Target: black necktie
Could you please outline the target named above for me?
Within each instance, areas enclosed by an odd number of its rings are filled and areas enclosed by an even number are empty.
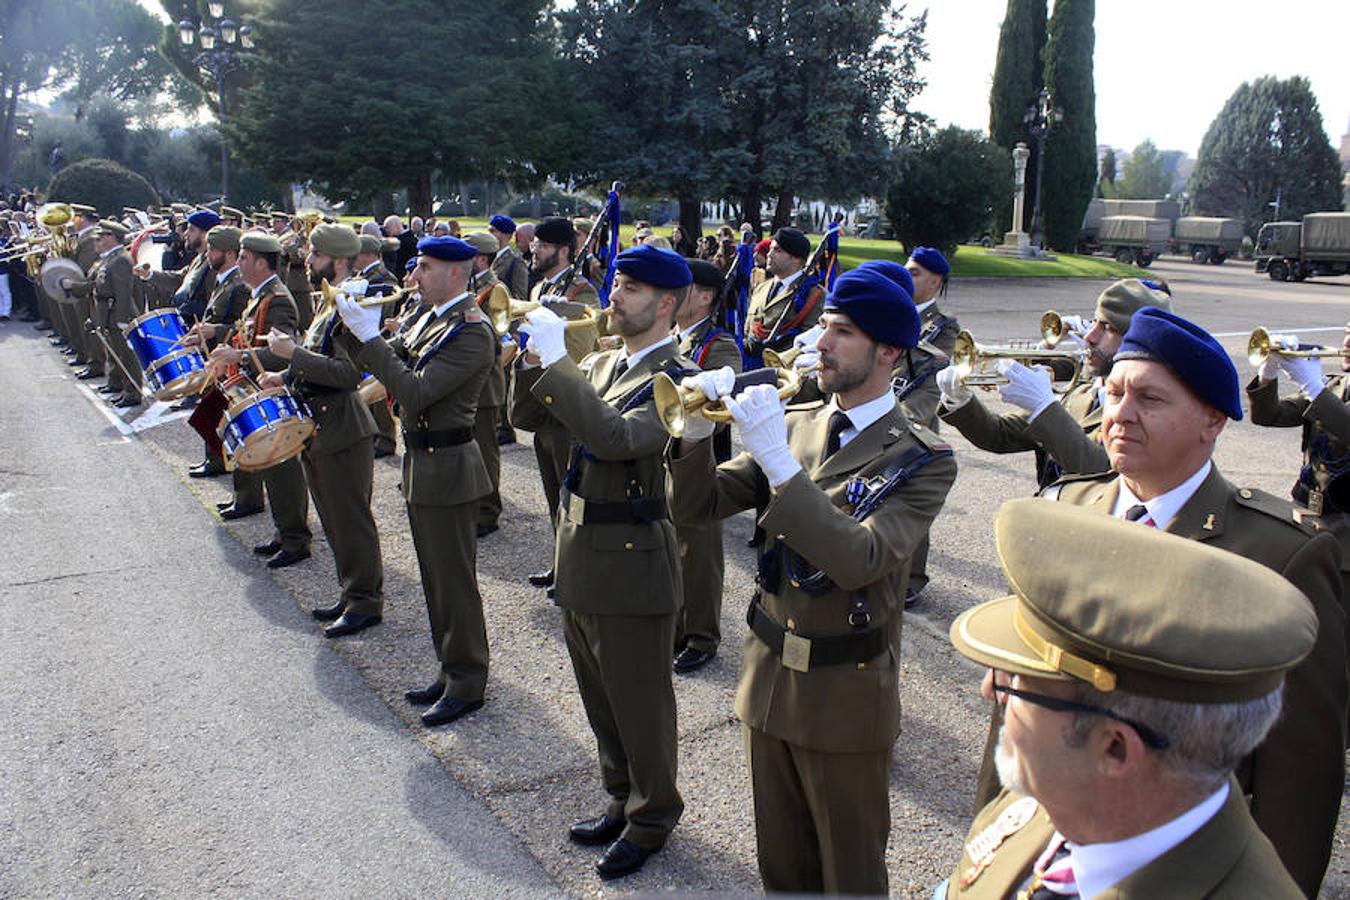
[[[851,425],[848,415],[841,411],[836,411],[831,414],[828,428],[825,458],[830,457],[840,449],[841,437],[843,431]]]
[[[779,281],[775,281],[771,287],[768,296],[767,303],[772,303],[782,289],[783,287],[783,282]]]
[[[629,366],[628,359],[625,357],[619,359],[614,368],[613,375],[613,380],[616,381],[627,371]]]
[[[1148,513],[1147,507],[1142,504],[1137,504],[1127,510],[1124,517],[1129,521],[1136,522],[1145,517]]]

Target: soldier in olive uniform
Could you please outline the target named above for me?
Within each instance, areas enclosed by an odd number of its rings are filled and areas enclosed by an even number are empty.
[[[509,217],[502,215],[493,215],[489,221],[488,232],[498,243],[498,248],[492,255],[491,268],[494,275],[506,288],[512,297],[519,300],[528,300],[530,286],[529,265],[512,246],[511,242],[517,228],[516,223]]]
[[[488,674],[488,647],[481,596],[475,579],[476,543],[474,528],[478,503],[492,488],[473,434],[477,403],[496,358],[496,336],[467,289],[475,248],[457,238],[435,237],[419,241],[416,277],[426,311],[406,330],[388,341],[381,339],[382,308],[360,308],[349,298],[340,295],[337,305],[345,325],[362,344],[354,362],[377,377],[399,406],[404,446],[402,486],[428,608],[432,637],[440,667],[437,679],[427,687],[408,691],[405,696],[413,704],[433,704],[421,717],[428,727],[449,723],[482,707]]]
[[[1320,361],[1271,353],[1247,388],[1252,422],[1267,427],[1302,427],[1303,464],[1292,490],[1293,502],[1310,513],[1309,523],[1336,536],[1341,549],[1343,601],[1350,600],[1350,405],[1350,330],[1348,326],[1342,345],[1342,373],[1325,379]],[[1277,380],[1281,369],[1300,390],[1298,394],[1279,398]],[[1297,347],[1297,338],[1290,336],[1290,342]]]
[[[135,299],[132,259],[121,242],[128,232],[125,225],[114,220],[102,220],[94,233],[95,249],[99,256],[89,271],[87,280],[82,282],[65,281],[76,296],[93,297],[95,314],[92,323],[111,351],[112,357],[107,361],[109,386],[121,392],[111,402],[120,409],[138,406],[142,403],[142,374],[139,361],[127,343],[123,328],[142,312]]]
[[[720,644],[720,624],[724,579],[723,526],[720,520],[676,527],[682,570],[682,601],[676,624],[674,671],[683,674],[695,671],[713,659]],[[726,367],[737,373],[742,371],[742,358],[734,337],[718,324],[723,275],[716,266],[705,260],[687,259],[693,278],[688,297],[676,313],[677,349],[681,356],[691,359],[701,370],[714,370]],[[720,464],[731,457],[731,437],[729,425],[721,425],[713,435],[714,457]]]
[[[249,302],[234,326],[202,324],[197,331],[204,337],[230,342],[216,347],[209,358],[216,364],[238,367],[256,379],[266,371],[280,371],[287,363],[267,349],[266,336],[275,330],[294,338],[298,333],[298,314],[295,302],[278,275],[281,245],[276,236],[252,230],[242,235],[238,264],[243,281],[251,288]],[[226,521],[253,514],[262,510],[264,490],[268,499],[276,531],[272,538],[252,548],[256,554],[268,556],[268,568],[287,567],[310,557],[311,532],[308,525],[308,496],[300,460],[293,458],[258,472],[234,471],[234,503],[220,513]]]
[[[1276,848],[1287,869],[1309,897],[1315,897],[1330,855],[1344,781],[1344,756],[1350,689],[1347,673],[1346,618],[1341,605],[1340,555],[1336,540],[1305,525],[1290,504],[1262,492],[1232,486],[1209,458],[1226,419],[1242,418],[1238,375],[1226,352],[1210,335],[1184,319],[1159,309],[1145,308],[1135,313],[1105,384],[1102,436],[1114,470],[1106,475],[1069,477],[1045,491],[1046,496],[1194,540],[1243,556],[1282,575],[1309,599],[1320,623],[1312,653],[1288,674],[1283,715],[1266,740],[1237,766],[1237,782],[1250,800],[1252,816]],[[976,802],[991,800],[997,789],[993,768],[994,723]]]
[[[766,348],[781,352],[792,346],[795,337],[815,325],[821,314],[825,288],[815,277],[804,275],[804,267],[811,254],[810,242],[799,229],[783,227],[774,234],[767,255],[767,272],[771,277],[754,288],[749,302],[744,337],[747,352],[757,356]]]
[[[330,639],[356,633],[378,624],[384,613],[384,566],[380,559],[380,540],[369,505],[374,478],[374,420],[356,392],[362,376],[353,359],[361,345],[340,321],[336,307],[320,308],[299,347],[290,336],[276,330],[267,336],[272,353],[291,364],[284,372],[270,372],[258,381],[260,388],[290,386],[309,407],[316,429],[299,459],[335,563],[342,595],[334,605],[314,609],[315,619],[332,622],[323,632]],[[319,225],[309,237],[310,251],[307,263],[312,281],[323,279],[343,290],[364,293],[360,281],[348,282],[359,245],[355,232],[343,224]]]
[[[75,347],[86,364],[75,375],[80,380],[89,380],[106,374],[109,363],[105,364],[105,351],[92,332],[96,312],[92,296],[87,302],[72,304],[58,303],[49,299],[39,280],[34,278],[37,292],[51,308],[52,321],[62,325],[68,317],[72,329],[71,346]],[[74,248],[75,260],[81,271],[88,273],[99,255],[95,247],[94,231],[99,221],[94,207],[79,204],[71,204],[74,214],[75,244]]]
[[[213,288],[202,319],[211,327],[207,330],[214,335],[217,326],[229,326],[240,318],[250,298],[250,290],[239,273],[238,261],[242,231],[232,226],[217,225],[206,234],[206,257],[212,272]],[[200,406],[189,419],[189,425],[203,437],[205,448],[205,457],[202,463],[189,469],[188,475],[195,478],[214,477],[225,473],[222,442],[217,430],[219,411],[213,408],[201,413]],[[218,509],[224,510],[234,504],[232,500],[218,504]]]
[[[383,239],[375,235],[363,234],[359,236],[360,250],[355,262],[356,276],[368,282],[368,294],[391,294],[399,288],[398,279],[385,267],[384,254],[398,251],[398,242],[393,239]],[[384,398],[369,405],[369,410],[376,424],[375,453],[377,459],[394,454],[397,448],[395,427],[388,403]],[[404,311],[396,300],[383,308],[383,318],[398,318],[404,315]]]
[[[983,682],[983,695],[1008,710],[998,740],[998,766],[1008,788],[977,815],[954,873],[932,896],[941,900],[1103,898],[1150,900],[1157,898],[1300,898],[1302,894],[1257,824],[1233,775],[1239,760],[1250,756],[1281,715],[1282,681],[1312,651],[1319,619],[1297,588],[1266,567],[1204,544],[1061,505],[1024,499],[1006,504],[995,519],[998,556],[1016,595],[984,603],[960,615],[951,627],[951,641],[963,655],[990,669]],[[1082,565],[1110,546],[1109,567]]]
[[[279,271],[281,279],[295,301],[297,310],[297,327],[300,334],[307,330],[312,321],[314,310],[313,294],[314,286],[310,284],[306,265],[309,249],[307,237],[298,226],[290,231],[281,231],[276,234],[282,246]]]
[[[502,506],[500,494],[501,452],[497,439],[497,428],[507,396],[506,374],[503,367],[510,359],[503,360],[502,347],[498,341],[496,363],[484,384],[475,419],[475,436],[492,484],[492,491],[481,500],[478,508],[476,532],[480,539],[498,530]],[[473,274],[469,287],[479,308],[491,322],[491,308],[510,304],[511,296],[507,288],[498,278],[492,264],[497,252],[497,239],[488,232],[479,231],[466,234],[463,239],[479,252],[473,261]]]
[[[184,238],[186,248],[194,255],[189,265],[180,270],[153,271],[147,263],[135,269],[137,276],[143,280],[148,308],[175,307],[189,325],[202,318],[206,312],[214,286],[214,274],[207,258],[207,233],[221,223],[220,217],[208,210],[194,212],[189,218]]]
[[[679,356],[670,329],[691,280],[688,264],[674,252],[643,246],[619,254],[611,308],[624,348],[596,353],[579,366],[569,353],[564,320],[546,308],[531,312],[520,332],[529,335],[512,408],[522,423],[550,411],[575,439],[562,489],[555,555],[557,604],[564,610],[564,631],[580,693],[595,737],[608,806],[601,815],[575,822],[568,833],[574,842],[607,846],[595,868],[605,878],[620,877],[640,869],[650,855],[662,847],[684,811],[676,784],[677,752],[676,714],[670,662],[680,590],[677,539],[666,509],[664,451],[669,438],[652,401],[652,379],[658,372],[692,372],[692,362]]]
[[[562,217],[551,217],[540,221],[532,245],[531,269],[539,276],[531,291],[531,301],[542,302],[541,298],[562,297],[565,317],[574,318],[582,306],[599,307],[599,297],[594,287],[581,275],[572,271],[576,235],[572,221]],[[552,526],[557,529],[560,490],[563,476],[567,468],[572,439],[566,427],[549,411],[531,403],[518,402],[524,390],[513,383],[511,423],[517,427],[534,432],[533,443]],[[598,333],[593,327],[573,327],[566,332],[568,352],[574,361],[579,361],[595,349]],[[548,570],[529,575],[528,580],[535,586],[552,588],[555,570],[551,566]]]
[[[888,763],[900,729],[899,673],[902,611],[911,555],[944,503],[957,471],[950,449],[924,426],[907,421],[889,387],[895,362],[918,338],[918,316],[901,287],[874,270],[841,274],[825,303],[825,332],[818,341],[822,389],[834,395],[831,402],[786,415],[774,388],[759,384],[727,402],[748,452],[718,467],[707,441],[692,442],[689,430],[671,455],[672,503],[677,522],[701,522],[758,507],[766,538],[760,552],[759,589],[751,605],[735,707],[744,729],[754,798],[759,867],[766,891],[886,894],[885,850],[889,832]],[[728,393],[730,373],[710,372],[695,380],[712,396]]]

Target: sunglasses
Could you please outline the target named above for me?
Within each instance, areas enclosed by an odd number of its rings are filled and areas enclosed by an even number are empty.
[[[1056,712],[1078,712],[1099,715],[1132,727],[1146,746],[1159,751],[1166,750],[1170,745],[1168,738],[1147,726],[1117,714],[1112,711],[1099,706],[1084,704],[996,684],[992,687],[995,692],[1015,697],[1033,705],[1039,706]]]

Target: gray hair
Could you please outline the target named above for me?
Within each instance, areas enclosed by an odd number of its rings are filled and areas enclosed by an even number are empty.
[[[1168,738],[1169,747],[1161,752],[1164,765],[1179,780],[1200,790],[1211,792],[1218,789],[1243,759],[1259,746],[1279,718],[1282,707],[1282,687],[1260,698],[1232,703],[1201,704],[1166,700],[1117,691],[1104,694],[1085,684],[1079,686],[1076,700],[1081,703],[1102,707],[1122,717],[1148,726]],[[1065,739],[1070,746],[1082,746],[1101,717],[1090,713],[1076,713],[1066,730]]]
[[[367,221],[362,224],[361,229],[361,234],[369,234],[378,237],[383,237],[380,225],[372,219]]]

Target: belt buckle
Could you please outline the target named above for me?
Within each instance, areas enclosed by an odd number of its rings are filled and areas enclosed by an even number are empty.
[[[585,513],[586,501],[578,495],[573,494],[568,497],[567,514],[567,519],[574,524],[579,525],[583,525],[585,521]]]
[[[810,640],[792,632],[784,631],[783,646],[781,657],[782,665],[792,670],[805,673],[809,671],[810,664],[811,644]]]
[[[1307,506],[1310,513],[1315,516],[1321,516],[1324,508],[1324,492],[1319,489],[1314,489],[1309,492]]]

